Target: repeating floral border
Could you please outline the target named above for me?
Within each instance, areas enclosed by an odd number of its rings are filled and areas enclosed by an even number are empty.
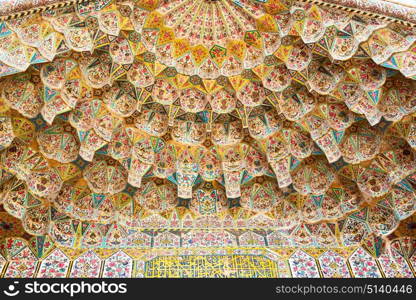
[[[396,21],[402,21],[412,23],[412,25],[416,26],[416,8],[409,7],[391,2],[376,0],[294,0],[298,3],[312,3],[326,6],[330,5],[344,10],[353,9],[354,12],[359,13],[366,13],[379,14],[373,16],[382,17],[386,17],[396,19]],[[92,0],[69,0],[65,1],[59,0],[3,0],[0,9],[0,20],[10,19],[53,8],[62,7],[76,3],[88,2]]]
[[[69,278],[78,277],[115,278],[144,277],[159,277],[179,277],[184,268],[188,266],[190,270],[195,270],[194,277],[210,277],[214,274],[226,277],[242,277],[301,278],[325,278],[342,277],[369,278],[416,277],[415,268],[415,254],[409,259],[402,259],[386,254],[378,258],[374,258],[362,248],[360,247],[351,250],[347,256],[338,254],[331,249],[317,249],[314,254],[301,250],[296,250],[289,252],[266,248],[233,248],[191,249],[181,252],[176,249],[161,249],[157,251],[137,252],[133,249],[115,250],[109,253],[102,253],[98,251],[88,251],[71,255],[64,249],[55,248],[47,256],[40,260],[14,260],[6,261],[0,257],[0,278],[12,277],[32,277],[36,278],[47,277],[51,278],[64,277]],[[229,259],[242,262],[241,270],[235,263],[232,267],[220,263],[209,265],[206,272],[197,271],[202,266],[192,266],[193,257],[197,258],[210,257],[207,262],[211,261],[213,257],[226,257],[225,262]],[[257,256],[259,263],[259,268],[247,268],[244,264],[245,259],[252,259]],[[162,273],[159,269],[155,274],[152,270],[158,268],[158,261],[164,266],[169,265]],[[182,261],[186,257],[191,263],[174,264],[178,259]]]

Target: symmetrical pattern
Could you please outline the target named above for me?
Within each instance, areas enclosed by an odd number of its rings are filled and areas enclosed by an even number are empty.
[[[366,252],[362,249],[357,249],[349,259],[352,269],[354,277],[361,278],[377,278],[381,277],[380,271],[377,267],[376,261]]]
[[[48,257],[47,257],[41,262],[40,267],[38,273],[38,278],[65,278],[69,267],[70,261],[61,250],[57,249],[50,253]]]
[[[3,276],[76,277],[151,277],[155,276],[304,277],[411,277],[416,266],[408,239],[415,236],[416,212],[416,26],[404,14],[415,9],[396,9],[394,4],[361,3],[357,0],[317,1],[267,0],[211,0],[133,1],[97,0],[52,7],[18,17],[2,18],[0,22],[0,239],[8,264]],[[266,254],[205,253],[158,255],[139,262],[127,249],[175,249],[183,251],[247,247],[274,249],[297,249],[273,260]],[[38,260],[9,259],[19,253],[7,251],[9,237],[23,237],[35,244],[19,250],[22,256],[33,254]],[[401,20],[363,14],[358,10],[343,10],[341,6],[356,8],[379,7],[374,12],[384,14],[383,9],[391,7],[390,15]],[[13,0],[9,0],[2,11],[7,15],[32,6],[26,0],[12,9]],[[88,251],[70,258],[64,249]],[[42,0],[42,4],[53,5],[56,1]],[[194,269],[198,260],[204,267]]]
[[[70,276],[72,278],[95,278],[99,277],[100,271],[101,261],[97,255],[94,252],[90,251],[82,255],[74,261],[71,271]]]
[[[339,254],[333,251],[327,251],[319,257],[319,262],[321,267],[322,273],[323,278],[349,278],[350,274],[346,263],[344,258]]]
[[[284,248],[256,247],[213,247],[201,248],[196,245],[185,250],[178,248],[146,248],[142,249],[134,248],[103,250],[78,250],[70,248],[57,248],[46,239],[42,242],[34,240],[29,241],[19,238],[8,238],[2,245],[2,255],[7,258],[0,261],[7,267],[0,273],[0,277],[35,277],[40,278],[51,277],[58,278],[62,277],[127,278],[133,277],[160,278],[206,277],[213,278],[241,278],[245,277],[268,278],[299,277],[319,278],[378,277],[402,277],[413,278],[416,274],[410,262],[415,260],[415,239],[405,238],[394,239],[388,249],[375,258],[372,253],[362,247],[336,248],[317,248],[305,250],[289,247]]]
[[[291,268],[293,277],[298,278],[319,278],[319,272],[316,263],[315,259],[311,256],[304,252],[299,250],[292,255],[289,259],[289,264]]]
[[[128,255],[121,251],[116,253],[105,261],[104,266],[102,278],[130,278],[131,276],[133,261]]]

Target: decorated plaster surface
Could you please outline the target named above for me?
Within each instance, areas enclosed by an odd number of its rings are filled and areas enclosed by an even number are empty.
[[[34,236],[31,242],[86,252],[69,263],[64,252],[56,250],[54,256],[27,266],[26,275],[62,277],[134,277],[136,266],[128,252],[120,252],[107,261],[102,261],[96,251],[136,249],[193,249],[255,247],[298,250],[281,262],[282,276],[314,277],[361,276],[368,277],[393,276],[395,268],[402,268],[409,277],[415,261],[410,254],[402,261],[388,251],[395,241],[415,236],[416,140],[414,115],[416,108],[416,31],[412,26],[310,2],[229,0],[120,1],[102,0],[48,9],[0,23],[0,238]],[[310,251],[351,247],[357,250],[346,257],[335,251],[318,257]],[[13,262],[4,276],[18,275],[19,262]],[[363,274],[363,262],[374,270]],[[152,262],[156,267],[164,262],[161,257]],[[216,258],[221,265],[230,258]],[[272,271],[265,271],[268,277],[278,276]],[[269,261],[261,260],[267,270]]]
[[[396,18],[400,20],[406,20],[415,23],[416,21],[415,12],[416,14],[416,2],[413,0],[330,0],[316,1],[316,0],[311,2],[319,3],[318,2],[324,5],[333,4],[342,6],[346,8],[351,8],[356,9],[370,13],[375,13],[386,16],[390,16]]]
[[[54,245],[46,238],[35,238],[29,241],[15,237],[2,240],[0,254],[0,277],[32,277],[43,278],[47,277],[62,278],[67,277],[134,278],[182,278],[186,277],[215,278],[274,278],[293,277],[324,278],[399,277],[414,278],[415,274],[411,263],[415,254],[415,239],[406,237],[393,240],[388,249],[376,254],[367,248],[357,247],[301,249],[290,247],[281,248],[264,247],[260,245],[224,247],[199,247],[195,244],[185,250],[166,244],[164,248],[142,249],[135,248],[96,250],[78,250]]]
[[[414,13],[416,5],[413,0],[297,0],[296,3],[306,2],[318,4],[323,6],[328,5],[335,5],[339,8],[350,9],[354,9],[358,13],[376,13],[383,17],[391,17],[399,20],[403,20],[415,23]],[[44,9],[67,5],[69,5],[73,3],[88,2],[88,0],[70,0],[66,1],[58,0],[5,0],[0,10],[0,16],[7,18],[16,17],[23,13],[28,12],[35,11],[40,8]],[[257,1],[263,3],[268,1]]]

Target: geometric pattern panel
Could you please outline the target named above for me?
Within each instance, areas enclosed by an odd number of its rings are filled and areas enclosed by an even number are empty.
[[[319,258],[319,263],[321,268],[322,274],[324,278],[350,278],[351,276],[348,269],[345,259],[340,255],[333,251],[329,251],[322,254]]]
[[[131,277],[132,267],[133,263],[133,259],[123,252],[119,251],[107,259],[105,260],[103,272],[102,278],[127,278]]]
[[[133,277],[150,278],[289,278],[293,277],[302,278],[345,278],[354,277],[358,278],[397,277],[415,278],[414,269],[409,267],[412,256],[409,260],[402,257],[393,257],[386,253],[375,259],[362,248],[358,247],[347,260],[347,254],[334,249],[322,249],[310,255],[301,250],[297,250],[290,254],[285,249],[249,248],[225,248],[219,249],[195,248],[187,250],[181,250],[169,248],[142,251],[133,248],[116,251],[113,255],[103,257],[100,251],[90,250],[81,254],[71,254],[68,250],[56,248],[39,261],[35,257],[21,261],[15,260],[9,260],[7,269],[0,273],[0,277],[9,278],[47,278],[87,278],[129,278]]]
[[[30,278],[34,277],[36,268],[38,263],[37,261],[25,261],[21,260],[23,261],[13,261],[9,262],[5,274],[4,273],[4,278]]]
[[[412,278],[414,277],[412,272],[408,264],[405,259],[401,256],[397,255],[393,255],[393,257],[386,254],[382,254],[378,259],[380,263],[381,268],[386,278]]]
[[[101,265],[102,263],[98,256],[92,251],[88,251],[75,260],[71,270],[70,277],[77,278],[97,278],[99,277]]]
[[[274,262],[262,256],[232,255],[210,255],[206,256],[161,256],[145,263],[145,277],[180,278],[218,278],[222,277],[245,278],[272,278],[277,277],[277,268]]]
[[[43,0],[0,0],[0,84],[0,277],[79,278],[271,278],[284,277],[307,278],[370,278],[415,277],[416,259],[416,69],[416,6],[398,12],[384,1],[370,1],[380,5],[373,15],[364,0],[133,0],[87,0],[83,1]],[[349,1],[362,4],[342,6]],[[39,9],[27,10],[35,4]]]

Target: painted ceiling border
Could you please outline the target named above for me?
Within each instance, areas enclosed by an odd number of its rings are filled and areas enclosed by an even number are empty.
[[[335,8],[349,12],[353,12],[358,14],[390,20],[394,22],[413,27],[416,27],[416,8],[409,7],[391,2],[370,0],[295,0],[293,4],[300,3],[312,3],[321,6]],[[2,7],[0,7],[0,21],[4,21],[21,17],[36,13],[42,12],[51,9],[60,8],[75,4],[93,1],[94,0],[69,0],[65,1],[55,0],[15,0],[15,2],[20,2],[15,7],[11,7],[13,4],[6,5],[6,3],[2,3]]]
[[[9,7],[3,8],[5,7],[0,7],[0,21],[5,21],[18,18],[29,15],[38,13],[43,12],[47,10],[66,7],[74,4],[90,2],[92,0],[69,0],[65,1],[55,0],[44,0],[43,6],[36,3],[35,4],[36,0],[22,0],[23,4],[18,6],[15,8],[10,10]]]
[[[377,2],[373,0],[296,0],[295,3],[312,3],[321,6],[340,9],[349,12],[353,12],[362,15],[388,20],[408,26],[416,27],[416,8],[406,6],[381,0]]]

